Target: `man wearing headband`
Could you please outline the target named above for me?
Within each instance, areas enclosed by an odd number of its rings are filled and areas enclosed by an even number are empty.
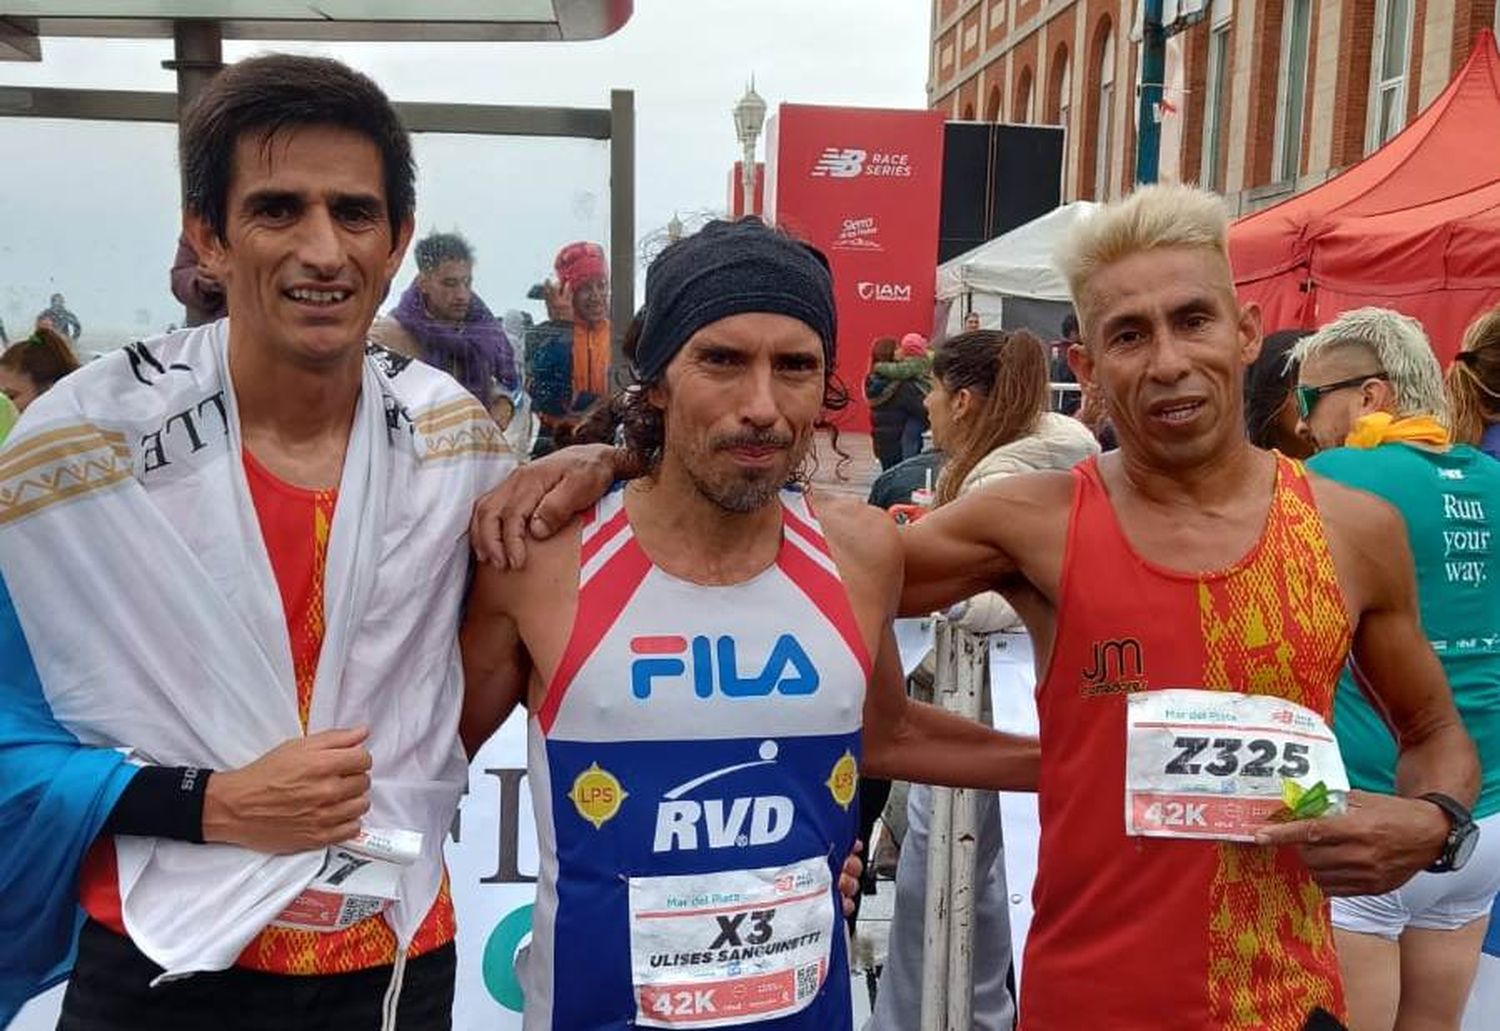
[[[1242,433],[1242,370],[1260,350],[1259,310],[1237,303],[1227,255],[1227,217],[1220,198],[1188,186],[1146,186],[1074,228],[1060,257],[1080,316],[1082,339],[1069,354],[1082,385],[1100,390],[1121,450],[1062,473],[1021,474],[952,502],[904,530],[903,613],[927,613],[989,588],[1005,591],[1037,642],[1041,836],[1019,1004],[1022,1031],[1088,1028],[1302,1031],[1342,1019],[1345,1005],[1326,896],[1389,892],[1421,869],[1460,866],[1471,838],[1458,811],[1478,794],[1480,767],[1420,621],[1412,563],[1396,514],[1367,495],[1309,475],[1297,462],[1252,447]],[[1325,812],[1344,772],[1328,733],[1340,671],[1352,656],[1398,743],[1396,796],[1354,791],[1344,812]],[[573,462],[567,455],[478,507],[471,534],[481,554],[514,564],[518,532],[560,526],[607,455]],[[540,513],[541,494],[565,467],[568,480]],[[505,530],[498,549],[492,528],[497,515]],[[1303,762],[1314,741],[1322,757]]]
[[[665,250],[650,268],[633,385],[622,398],[627,449],[643,475],[601,498],[582,521],[535,548],[524,570],[479,569],[462,634],[467,695],[461,731],[472,754],[519,701],[530,711],[528,765],[541,858],[532,943],[523,967],[527,1029],[687,1025],[851,1029],[847,945],[834,886],[854,836],[858,774],[989,788],[1022,788],[1033,784],[1037,745],[907,700],[891,625],[900,592],[901,559],[894,526],[876,509],[806,490],[813,430],[825,412],[847,403],[833,376],[835,328],[831,275],[821,254],[752,220],[714,224]]]
[[[571,413],[584,408],[609,392],[608,374],[611,357],[608,262],[603,248],[595,242],[573,242],[560,250],[554,264],[556,280],[541,287],[549,319],[529,332],[526,341],[527,378],[534,405],[548,437],[557,423]]]

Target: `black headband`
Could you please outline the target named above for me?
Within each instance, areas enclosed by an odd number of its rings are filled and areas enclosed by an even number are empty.
[[[721,319],[746,312],[781,314],[803,321],[821,337],[828,371],[833,368],[836,325],[831,273],[826,259],[818,250],[764,225],[758,219],[748,218],[736,222],[712,221],[698,233],[671,245],[654,260],[647,272],[644,318],[635,358],[637,376],[645,383],[659,380],[674,356],[698,330]]]

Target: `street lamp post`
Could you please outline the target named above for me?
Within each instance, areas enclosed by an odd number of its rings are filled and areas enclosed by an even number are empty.
[[[747,215],[756,214],[755,197],[756,168],[756,144],[763,127],[767,108],[765,101],[755,92],[753,76],[747,91],[735,107],[733,112],[737,136],[743,148],[742,171],[743,213]]]

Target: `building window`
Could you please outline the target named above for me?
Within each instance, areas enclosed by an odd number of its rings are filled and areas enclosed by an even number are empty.
[[[985,120],[989,122],[996,122],[1000,120],[1001,102],[1001,94],[999,85],[992,85],[988,95],[985,110]]]
[[[1409,0],[1379,0],[1377,5],[1374,44],[1372,48],[1372,76],[1370,114],[1367,136],[1366,153],[1375,150],[1398,132],[1405,123],[1413,5]]]
[[[1302,147],[1302,129],[1309,59],[1309,38],[1312,1],[1308,0],[1286,0],[1283,11],[1283,33],[1273,161],[1276,181],[1294,183],[1301,167]]]
[[[1069,105],[1070,74],[1067,47],[1061,44],[1054,54],[1049,66],[1050,85],[1044,109],[1044,121],[1049,124],[1066,124],[1066,112]]]
[[[1029,124],[1035,121],[1033,78],[1032,70],[1029,65],[1022,68],[1016,89],[1013,117],[1016,122]]]
[[[1106,33],[1102,41],[1097,94],[1096,156],[1093,196],[1095,200],[1104,201],[1110,197],[1111,168],[1113,159],[1114,92],[1115,78],[1115,50],[1114,35],[1111,27]]]
[[[972,103],[965,103],[962,110],[961,120],[966,121],[973,121],[975,118],[975,110]]]
[[[1214,0],[1209,38],[1200,183],[1205,188],[1223,191],[1222,171],[1232,59],[1230,48],[1232,13],[1229,0]]]

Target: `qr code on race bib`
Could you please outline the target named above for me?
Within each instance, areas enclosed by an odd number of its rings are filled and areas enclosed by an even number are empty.
[[[800,1002],[815,995],[819,991],[820,981],[821,963],[807,965],[798,969],[796,973],[796,1000]]]
[[[366,896],[348,896],[344,900],[339,922],[343,926],[351,926],[373,916],[380,914],[389,904],[388,900]]]

